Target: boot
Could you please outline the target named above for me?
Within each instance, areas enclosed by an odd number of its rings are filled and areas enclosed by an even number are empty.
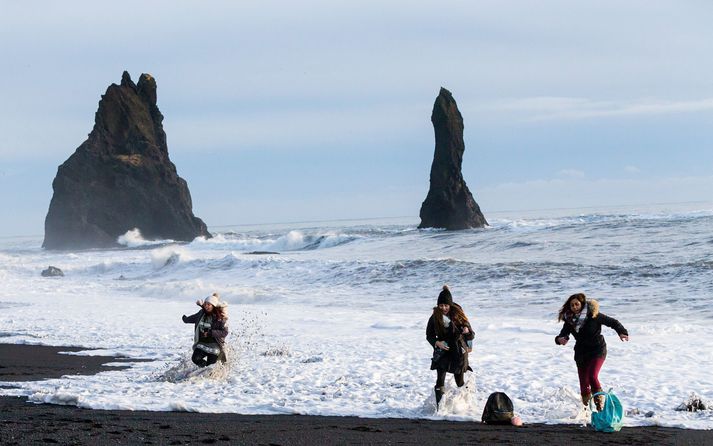
[[[443,391],[441,387],[434,387],[436,404],[437,409],[438,411],[440,401],[441,401],[443,395]]]
[[[582,393],[581,396],[583,404],[588,407],[589,406],[589,402],[592,396],[591,397],[591,393]]]
[[[598,395],[594,397],[594,399],[595,405],[598,412],[600,412],[603,410],[605,401],[605,395]]]

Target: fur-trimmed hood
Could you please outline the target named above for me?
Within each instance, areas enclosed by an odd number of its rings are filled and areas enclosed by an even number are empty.
[[[597,300],[593,299],[586,299],[586,303],[588,308],[588,313],[591,317],[592,318],[596,318],[599,314],[599,304]]]

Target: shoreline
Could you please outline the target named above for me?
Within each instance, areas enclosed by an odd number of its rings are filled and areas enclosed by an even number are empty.
[[[15,445],[42,443],[79,444],[165,444],[203,443],[208,444],[276,444],[291,445],[332,444],[495,444],[553,445],[650,444],[691,445],[713,444],[713,431],[657,427],[626,427],[617,433],[600,433],[581,425],[543,424],[526,424],[522,427],[485,425],[480,423],[441,420],[291,415],[244,415],[228,413],[153,412],[145,411],[93,410],[70,406],[31,403],[24,397],[0,396],[0,428],[4,444]],[[104,364],[128,361],[118,357],[61,355],[59,351],[89,350],[77,347],[51,347],[21,344],[0,344],[0,380],[8,383],[54,378],[70,374],[89,374],[118,369]]]

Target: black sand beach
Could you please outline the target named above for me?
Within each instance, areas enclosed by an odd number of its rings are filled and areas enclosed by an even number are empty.
[[[573,425],[555,425],[527,424],[521,428],[482,425],[478,423],[400,419],[372,419],[352,417],[330,417],[285,415],[263,416],[174,412],[116,411],[90,410],[69,406],[28,403],[24,398],[0,397],[0,445],[48,444],[143,444],[166,445],[195,444],[330,445],[401,444],[444,444],[587,445],[713,445],[713,431],[692,430],[656,427],[628,428],[613,434],[598,433],[589,428]],[[0,381],[18,381],[37,380],[71,374],[90,374],[106,370],[105,362],[119,362],[117,358],[61,355],[56,353],[73,349],[23,345],[0,345]]]

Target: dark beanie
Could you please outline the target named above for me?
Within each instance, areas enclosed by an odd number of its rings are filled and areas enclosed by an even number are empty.
[[[443,288],[438,297],[437,304],[445,304],[452,305],[453,303],[452,296],[449,289],[447,285],[444,285]]]

